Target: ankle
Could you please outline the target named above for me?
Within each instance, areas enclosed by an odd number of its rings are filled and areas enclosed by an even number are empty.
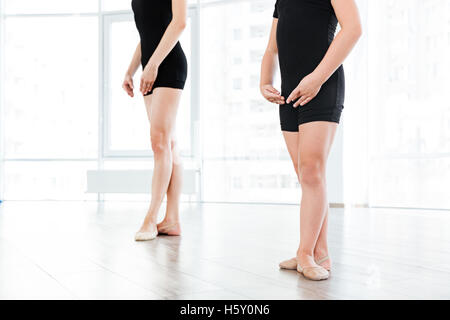
[[[314,254],[313,250],[298,249],[297,253],[297,257],[313,257],[314,255]]]
[[[150,213],[149,212],[145,218],[144,223],[145,224],[156,224],[157,222],[157,217],[154,215]]]
[[[328,251],[327,249],[317,248],[316,248],[314,252],[314,255],[315,259],[321,259],[327,256],[328,256]]]
[[[172,223],[176,223],[180,221],[178,215],[174,215],[172,214],[170,215],[166,215],[166,218],[165,216],[164,221]]]

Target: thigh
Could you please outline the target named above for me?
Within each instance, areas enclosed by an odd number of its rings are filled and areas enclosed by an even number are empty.
[[[303,124],[299,126],[298,148],[299,166],[303,163],[320,162],[325,164],[333,143],[338,124],[333,122],[308,122],[310,123]]]
[[[151,111],[152,99],[152,95],[146,95],[148,96],[144,96],[144,101],[146,109],[147,116],[150,123],[151,115]]]
[[[163,131],[168,133],[173,134],[175,128],[177,113],[181,96],[182,90],[178,89],[168,88],[156,88],[153,92],[152,96],[150,118],[151,130]]]
[[[298,171],[298,132],[291,132],[283,131],[283,134],[286,145],[291,159],[294,165],[295,170]]]

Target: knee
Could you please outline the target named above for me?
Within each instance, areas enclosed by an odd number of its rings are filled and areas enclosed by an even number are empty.
[[[299,176],[300,182],[302,186],[313,187],[324,185],[326,177],[324,166],[320,161],[312,161],[314,162],[301,163],[299,170]]]
[[[176,166],[182,166],[182,162],[181,157],[179,153],[178,144],[176,140],[174,139],[172,139],[170,144],[173,157],[173,164]]]
[[[152,149],[155,155],[160,154],[167,152],[171,150],[171,142],[170,135],[164,130],[152,130],[151,135],[151,141]]]

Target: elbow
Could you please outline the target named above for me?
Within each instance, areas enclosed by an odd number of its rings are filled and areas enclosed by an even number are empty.
[[[180,31],[184,31],[184,30],[186,27],[187,23],[185,19],[181,20],[173,20],[173,25],[176,29]]]
[[[342,30],[346,35],[347,37],[355,42],[357,42],[362,35],[362,28],[360,24],[356,24],[358,25],[351,26],[347,26],[344,28],[342,28]]]
[[[278,48],[276,47],[268,47],[265,52],[266,55],[275,56],[279,55],[278,54]]]
[[[363,32],[362,28],[360,24],[356,25],[356,26],[352,28],[352,36],[355,40],[356,41],[360,39],[363,33]]]

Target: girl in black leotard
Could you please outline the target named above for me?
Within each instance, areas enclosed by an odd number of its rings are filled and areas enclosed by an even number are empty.
[[[296,269],[306,277],[312,280],[328,279],[331,264],[328,253],[327,240],[328,208],[326,193],[326,162],[343,109],[345,85],[342,63],[361,35],[361,28],[358,12],[354,0],[276,0],[270,40],[262,62],[261,83],[261,93],[268,100],[279,105],[281,128],[302,189],[302,195],[300,223],[300,243],[296,258],[281,262],[280,267],[287,269]],[[281,73],[281,93],[274,88],[272,84],[277,57]],[[334,37],[338,21],[342,30]]]
[[[151,129],[151,143],[154,156],[154,168],[152,182],[152,194],[150,207],[143,224],[135,238],[138,241],[152,240],[159,234],[178,236],[181,231],[179,221],[179,203],[183,171],[176,145],[174,129],[181,93],[187,77],[187,61],[178,39],[185,27],[187,16],[187,7],[186,0],[132,0],[132,6],[141,41],[139,43],[125,77],[123,88],[130,96],[134,98],[133,76],[141,63],[143,70],[139,91],[143,94]],[[158,211],[167,193],[167,206],[165,218],[161,223],[157,224]]]

